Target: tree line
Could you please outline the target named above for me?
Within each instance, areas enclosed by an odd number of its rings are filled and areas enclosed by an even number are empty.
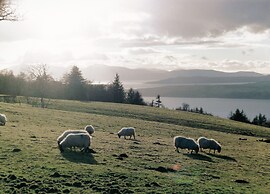
[[[270,120],[267,119],[266,116],[260,113],[254,117],[252,121],[248,118],[243,110],[236,109],[236,110],[233,114],[231,111],[229,118],[229,119],[241,122],[257,125],[266,127],[270,127]]]
[[[198,108],[199,107],[191,108],[190,109],[190,105],[186,103],[182,103],[182,106],[180,106],[177,108],[175,109],[179,111],[184,111],[189,112],[201,114],[212,116],[214,116],[210,113],[206,113],[208,112],[204,111],[202,107]]]
[[[142,105],[146,105],[140,93],[132,88],[131,88],[126,92],[120,78],[119,74],[116,74],[113,82],[108,84],[100,84],[96,85],[84,78],[81,71],[77,66],[73,66],[69,73],[65,74],[60,81],[55,80],[48,72],[48,69],[46,65],[39,65],[30,67],[27,73],[21,72],[19,75],[15,76],[12,71],[4,70],[0,71],[0,93],[8,95],[19,96],[23,96],[40,97],[42,105],[45,98],[64,99],[86,101],[100,101],[107,102],[124,103]]]

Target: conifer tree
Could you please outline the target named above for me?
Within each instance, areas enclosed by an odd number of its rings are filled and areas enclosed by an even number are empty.
[[[120,80],[119,74],[116,74],[115,78],[110,88],[111,96],[112,94],[112,101],[118,103],[123,103],[125,100],[125,93],[123,85]]]
[[[77,66],[73,66],[70,73],[64,76],[64,82],[66,86],[66,94],[68,98],[68,99],[77,100],[85,100],[86,98],[85,85],[86,87],[86,81],[83,77],[81,72]]]

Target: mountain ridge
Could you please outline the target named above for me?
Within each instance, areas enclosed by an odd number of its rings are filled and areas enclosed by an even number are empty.
[[[228,77],[244,77],[248,78],[248,77],[252,78],[257,77],[264,77],[265,75],[255,72],[249,71],[227,72],[220,71],[214,70],[192,69],[186,70],[188,69],[179,69],[170,71],[158,69],[154,69],[140,68],[133,69],[126,67],[115,66],[101,65],[88,65],[90,66],[80,68],[81,71],[84,77],[89,80],[95,82],[109,82],[113,80],[117,72],[120,76],[121,81],[128,82],[141,82],[141,83],[145,82],[156,81],[157,83],[167,79],[175,79],[178,77],[209,77],[213,78]],[[71,70],[71,66],[67,67],[56,66],[48,65],[48,72],[56,79],[60,80],[63,76]],[[21,71],[25,71],[26,67],[24,66],[15,66],[7,69],[14,71],[13,72],[18,75]]]

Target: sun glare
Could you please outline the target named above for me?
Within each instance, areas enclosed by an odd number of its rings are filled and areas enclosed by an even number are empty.
[[[54,38],[57,39],[74,38],[85,35],[89,36],[89,34],[94,36],[97,34],[103,33],[104,31],[103,26],[106,30],[106,26],[111,26],[115,19],[124,18],[119,11],[120,6],[109,1],[90,1],[82,0],[78,1],[64,0],[59,0],[55,1],[51,0],[42,1],[38,0],[24,0],[27,1],[23,5],[22,10],[25,22],[30,22],[34,25],[33,27],[38,35],[45,39],[50,39]]]

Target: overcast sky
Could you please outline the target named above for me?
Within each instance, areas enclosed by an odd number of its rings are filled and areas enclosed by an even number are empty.
[[[211,69],[225,71],[254,71],[270,75],[270,0],[264,0],[94,0],[17,0],[16,8],[21,20],[16,22],[0,21],[0,69],[22,65],[45,64],[57,66],[68,66],[75,65],[82,67],[101,64],[134,68],[157,68],[171,70],[180,68],[185,69]]]

